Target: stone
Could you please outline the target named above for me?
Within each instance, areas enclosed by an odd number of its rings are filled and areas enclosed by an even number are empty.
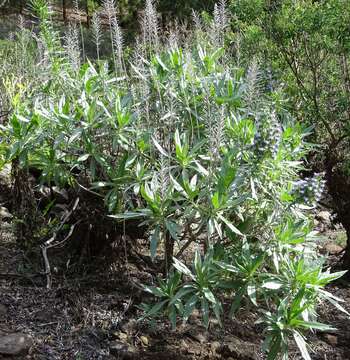
[[[225,338],[222,346],[217,349],[217,354],[218,353],[225,358],[233,357],[234,359],[241,360],[257,360],[259,359],[258,355],[259,351],[258,347],[254,344],[240,339],[234,336],[230,336],[229,338]]]
[[[112,333],[113,337],[114,337],[123,341],[126,342],[128,338],[128,335],[126,333],[117,331]]]
[[[0,354],[5,355],[9,355],[13,356],[20,355],[26,355],[32,345],[32,340],[30,336],[26,334],[20,333],[16,333],[7,335],[0,337]]]
[[[331,214],[327,211],[321,211],[316,215],[316,219],[323,223],[325,225],[330,227],[331,225]]]
[[[13,215],[9,212],[7,208],[3,207],[0,207],[0,219],[3,220],[12,219],[13,217]]]
[[[136,353],[137,353],[136,349],[132,345],[125,343],[121,341],[111,341],[109,345],[109,349],[110,353],[119,359],[126,359],[124,360],[132,359],[136,358]]]
[[[0,184],[7,185],[9,188],[11,185],[11,165],[9,164],[5,164],[0,170]]]
[[[329,243],[325,245],[325,252],[331,254],[329,255],[334,255],[338,254],[343,251],[343,248],[338,245],[331,243]]]
[[[140,339],[142,343],[144,346],[148,346],[149,345],[149,341],[148,337],[144,336],[141,336]]]
[[[338,340],[337,336],[329,334],[325,334],[325,338],[327,342],[328,343],[333,346],[337,346],[338,342]]]

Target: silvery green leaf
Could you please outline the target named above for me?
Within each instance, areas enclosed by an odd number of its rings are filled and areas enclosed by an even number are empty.
[[[305,340],[304,339],[300,333],[296,331],[294,331],[293,334],[293,336],[298,347],[302,355],[304,360],[311,360],[311,358],[307,349]]]
[[[280,289],[283,285],[283,284],[277,281],[267,281],[262,284],[263,289],[264,288],[274,290]]]
[[[195,279],[192,273],[188,268],[187,266],[177,259],[175,258],[173,258],[173,264],[175,268],[176,269],[181,273],[192,278],[194,281]]]
[[[170,234],[173,240],[179,241],[178,235],[180,231],[180,227],[174,222],[169,220],[166,220],[165,223],[166,227]]]

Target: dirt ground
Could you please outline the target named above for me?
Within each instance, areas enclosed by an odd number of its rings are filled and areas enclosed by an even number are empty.
[[[40,253],[27,255],[17,247],[13,231],[13,219],[0,219],[0,344],[2,337],[19,333],[29,335],[30,341],[20,355],[9,357],[0,357],[4,359],[76,360],[105,359],[164,359],[168,360],[193,359],[214,359],[257,360],[265,358],[261,350],[263,338],[262,328],[254,322],[258,319],[258,313],[241,311],[235,319],[225,319],[222,329],[213,318],[208,330],[202,327],[199,314],[194,313],[187,324],[179,324],[176,331],[172,330],[167,320],[160,319],[156,321],[139,321],[141,315],[140,304],[148,300],[146,293],[142,291],[141,284],[152,282],[152,277],[134,260],[100,263],[91,271],[72,274],[55,269],[55,261],[61,264],[66,262],[62,250],[50,253],[53,271],[53,289],[46,289],[46,278],[41,261]],[[308,335],[312,360],[343,360],[350,359],[350,321],[344,314],[327,304],[322,304],[319,308],[321,322],[325,322],[337,328],[336,331],[324,333],[316,332]],[[345,307],[350,313],[350,284],[344,281],[333,285],[327,289],[335,295],[345,300]],[[339,235],[334,232],[325,234],[332,242],[328,250],[338,253],[339,247]],[[6,186],[0,186],[0,206],[6,206],[6,193]],[[296,348],[292,347],[290,359],[296,360],[302,358]],[[340,254],[330,257],[329,262],[333,264],[340,258]]]
[[[138,320],[141,314],[138,305],[145,300],[145,295],[137,286],[148,277],[130,263],[124,268],[110,266],[109,271],[102,271],[94,275],[84,275],[70,279],[60,275],[55,276],[53,289],[49,290],[45,288],[45,275],[31,275],[32,267],[22,252],[18,250],[11,234],[11,224],[3,222],[0,246],[0,335],[20,332],[30,335],[33,341],[26,355],[11,357],[17,359],[185,359],[235,359],[239,360],[264,359],[260,349],[263,338],[259,326],[253,324],[258,315],[251,313],[242,313],[234,320],[226,319],[223,330],[213,321],[208,331],[201,326],[198,314],[194,314],[187,325],[180,324],[176,331],[172,331],[167,321],[160,320],[153,323]],[[309,336],[312,351],[312,359],[333,360],[350,359],[350,322],[347,317],[324,303],[320,308],[321,320],[338,328],[334,333],[316,333]],[[332,285],[329,290],[346,301],[345,305],[350,312],[350,287],[343,285]],[[300,359],[297,349],[291,359]]]

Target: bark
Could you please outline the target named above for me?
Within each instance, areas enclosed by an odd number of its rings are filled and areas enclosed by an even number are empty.
[[[66,7],[66,0],[62,0],[62,7],[63,21],[66,22],[67,22],[67,18]]]
[[[334,151],[328,150],[329,155],[327,157],[325,161],[326,180],[328,189],[333,201],[338,220],[343,226],[347,235],[347,246],[342,260],[344,269],[350,270],[350,180],[349,178],[340,167],[340,162]]]
[[[90,17],[89,12],[88,1],[86,1],[86,7],[85,5],[86,11],[86,22],[88,29],[90,26]]]
[[[39,213],[38,213],[34,194],[32,189],[32,185],[29,178],[28,170],[21,167],[17,158],[12,161],[11,177],[13,181],[12,194],[12,208],[16,217],[21,220],[17,224],[16,228],[18,244],[23,248],[28,249],[32,248],[32,242],[35,234],[41,224],[40,222],[41,218]]]

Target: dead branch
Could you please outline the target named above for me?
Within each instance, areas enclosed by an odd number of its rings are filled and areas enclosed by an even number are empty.
[[[77,207],[79,202],[79,198],[77,198],[74,204],[72,209],[63,216],[63,218],[58,228],[51,238],[44,243],[41,247],[42,255],[44,260],[45,272],[47,283],[46,285],[47,289],[51,289],[52,285],[52,279],[50,263],[48,257],[47,253],[48,249],[59,246],[66,242],[71,236],[73,232],[75,227],[80,221],[71,226],[70,230],[67,236],[60,242],[54,243],[59,233],[63,227]]]

